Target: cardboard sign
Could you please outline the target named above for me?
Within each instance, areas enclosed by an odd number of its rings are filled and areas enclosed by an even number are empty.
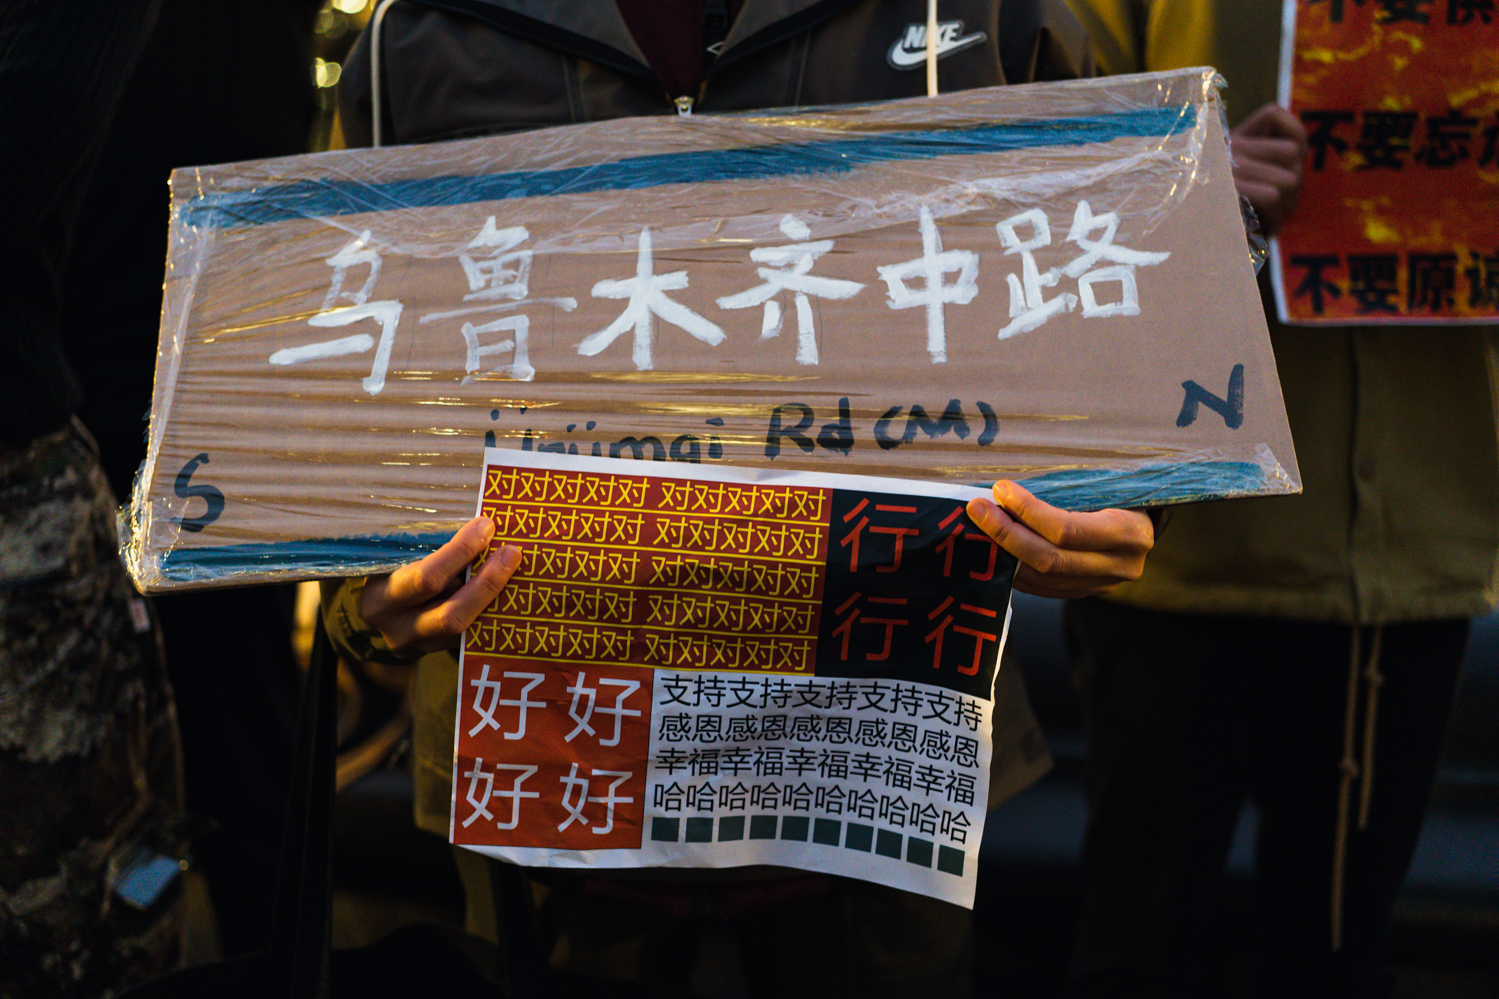
[[[989,782],[995,673],[1005,639],[1014,560],[967,519],[963,504],[982,490],[901,480],[668,463],[636,463],[626,475],[608,458],[487,450],[479,512],[497,523],[488,554],[507,543],[521,546],[524,560],[497,600],[466,633],[461,657],[451,841],[520,864],[562,867],[712,867],[775,864],[864,878],[971,906]]]
[[[146,590],[385,571],[433,549],[464,521],[481,448],[982,484],[1007,476],[1066,508],[1099,508],[1296,491],[1298,476],[1231,178],[1211,71],[975,91],[894,103],[728,116],[631,119],[420,147],[355,150],[175,173],[172,233],[148,459],[135,491],[127,556]]]
[[[1273,244],[1273,275],[1280,319],[1296,324],[1492,323],[1499,319],[1499,84],[1499,17],[1493,3],[1458,0],[1287,0],[1279,101],[1299,116],[1309,131],[1310,151],[1300,203]]]

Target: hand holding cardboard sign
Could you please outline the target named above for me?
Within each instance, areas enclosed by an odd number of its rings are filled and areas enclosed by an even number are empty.
[[[1108,509],[1096,512],[1071,512],[1047,504],[1012,481],[998,481],[993,486],[994,502],[982,498],[969,501],[966,511],[976,524],[998,544],[1020,560],[1014,582],[1016,589],[1044,597],[1073,598],[1103,594],[1142,575],[1146,557],[1154,542],[1154,530],[1149,517],[1139,510]]]
[[[481,566],[466,583],[462,581],[463,571],[485,548],[495,531],[493,520],[481,516],[465,524],[452,539],[430,555],[385,576],[370,578],[359,597],[359,612],[366,622],[378,630],[393,650],[433,651],[456,648],[465,629],[495,598],[521,562],[521,549],[507,545]]]
[[[1272,103],[1262,106],[1232,131],[1231,142],[1235,187],[1254,207],[1266,236],[1276,236],[1286,216],[1293,211],[1302,186],[1303,166],[1307,151],[1307,132],[1301,122],[1285,108]]]

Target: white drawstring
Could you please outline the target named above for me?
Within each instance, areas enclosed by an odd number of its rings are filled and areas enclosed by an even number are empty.
[[[1363,830],[1367,826],[1373,791],[1376,727],[1380,688],[1384,680],[1380,667],[1382,627],[1374,626],[1367,665],[1361,663],[1360,628],[1356,624],[1351,627],[1350,659],[1345,710],[1344,746],[1339,766],[1340,779],[1334,840],[1331,894],[1331,949],[1335,954],[1341,950],[1344,915],[1344,899],[1349,841],[1354,829]],[[1363,727],[1362,766],[1357,757],[1357,740],[1358,703],[1361,677],[1367,683]],[[1356,823],[1352,814],[1352,793],[1355,780],[1359,782],[1359,800]]]
[[[937,0],[928,0],[927,10],[926,41],[926,60],[927,94],[930,98],[938,95],[937,58],[937,41],[938,31],[937,8]]]
[[[386,10],[394,0],[379,0],[370,22],[370,64],[372,95],[372,145],[377,148],[382,145],[382,123],[383,117],[381,75],[381,32],[384,14]]]

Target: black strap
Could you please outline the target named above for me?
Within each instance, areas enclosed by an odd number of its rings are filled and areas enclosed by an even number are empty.
[[[487,864],[489,870],[494,904],[498,919],[497,938],[500,954],[500,981],[506,994],[514,999],[545,999],[553,990],[548,979],[555,977],[550,971],[536,921],[529,880],[521,867],[491,859]]]
[[[311,660],[302,695],[297,748],[283,838],[281,878],[278,884],[270,960],[279,983],[273,994],[295,999],[327,999],[330,990],[332,818],[335,782],[335,755],[337,750],[335,661],[320,619],[314,637]]]

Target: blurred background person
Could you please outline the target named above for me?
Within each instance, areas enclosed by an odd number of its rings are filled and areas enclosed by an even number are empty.
[[[148,604],[136,594],[117,555],[114,503],[91,438],[74,416],[83,392],[61,349],[62,273],[75,232],[89,224],[81,205],[124,86],[156,21],[157,3],[145,0],[99,5],[62,0],[0,0],[0,278],[0,585],[0,947],[0,997],[95,997],[152,978],[177,961],[179,922],[171,891],[181,804],[181,777],[171,697]]]
[[[146,450],[146,432],[156,363],[172,169],[308,152],[317,114],[313,73],[313,23],[323,0],[256,0],[204,3],[197,0],[161,0],[159,19],[120,94],[74,233],[72,254],[62,276],[61,342],[83,389],[78,415],[98,442],[102,464],[116,495],[126,503]],[[293,588],[262,586],[168,594],[156,598],[181,729],[188,809],[207,824],[194,843],[194,860],[206,875],[222,950],[228,956],[267,945],[293,746],[292,730],[298,675],[291,644]],[[211,481],[211,463],[196,478]]]
[[[1084,712],[1090,816],[1083,852],[1084,890],[1074,951],[1074,996],[1193,996],[1226,994],[1225,983],[1204,979],[1214,901],[1239,812],[1251,797],[1260,810],[1255,871],[1259,967],[1254,995],[1279,997],[1387,996],[1383,949],[1397,892],[1408,869],[1429,799],[1471,616],[1491,608],[1499,549],[1499,448],[1492,391],[1492,327],[1287,328],[1277,322],[1264,274],[1263,297],[1305,493],[1179,508],[1142,577],[1105,598],[1075,602],[1066,611]],[[1275,100],[1282,5],[1214,0],[1069,0],[1094,39],[1099,66],[1110,74],[1212,64],[1225,75],[1238,183],[1271,234],[1295,204],[1306,132]]]

